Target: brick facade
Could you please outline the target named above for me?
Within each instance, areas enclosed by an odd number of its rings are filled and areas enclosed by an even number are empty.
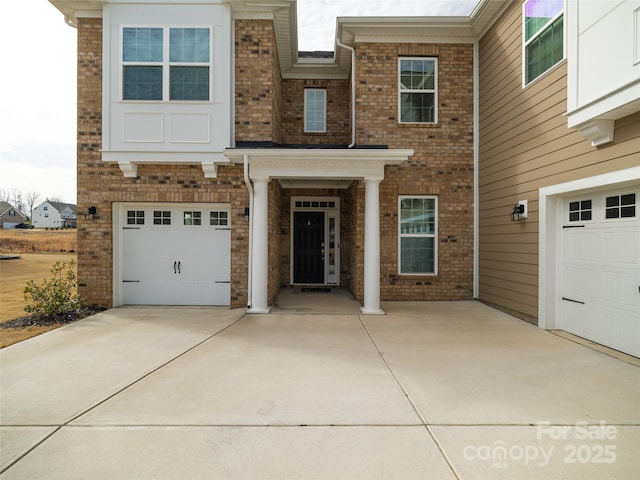
[[[385,180],[380,185],[381,274],[381,300],[447,300],[472,298],[473,278],[473,47],[469,45],[356,44],[356,91],[357,145],[385,145],[389,148],[412,148],[416,153],[403,165],[386,168]],[[205,178],[200,165],[139,165],[137,178],[125,178],[117,165],[101,161],[102,81],[102,20],[82,19],[78,29],[78,203],[79,213],[92,204],[99,210],[92,220],[78,219],[78,260],[79,292],[91,305],[112,306],[113,227],[112,210],[113,202],[227,203],[231,205],[231,307],[245,306],[247,301],[248,243],[249,226],[243,211],[250,204],[241,166],[219,166],[217,178]],[[350,82],[346,80],[282,80],[272,21],[262,20],[236,20],[235,25],[235,141],[255,141],[294,144],[337,144],[345,146],[350,142]],[[269,301],[271,305],[280,287],[290,285],[291,196],[338,196],[340,200],[341,285],[349,289],[359,301],[364,297],[364,182],[356,181],[344,190],[317,190],[285,189],[274,179],[269,184]],[[439,195],[438,276],[398,276],[398,195]],[[398,125],[398,60],[399,56],[438,56],[438,93],[439,120],[436,125]],[[327,88],[327,134],[307,134],[303,132],[304,87]]]
[[[282,121],[282,143],[297,145],[301,144],[314,145],[322,144],[345,145],[351,143],[350,101],[352,97],[349,80],[315,80],[287,79],[283,82]],[[304,133],[304,88],[317,88],[326,90],[326,133]]]
[[[473,202],[474,163],[473,152],[473,46],[457,44],[421,45],[363,43],[356,46],[356,105],[356,144],[361,145],[386,145],[390,148],[414,148],[414,155],[404,165],[387,167],[384,179],[380,186],[381,279],[381,300],[440,300],[471,299],[473,294],[473,227],[474,223]],[[398,195],[438,195],[438,276],[398,275]],[[438,58],[438,123],[433,125],[398,125],[398,58],[404,56],[434,56]],[[362,258],[356,264],[361,268]]]
[[[243,184],[243,166],[220,166],[217,178],[205,178],[201,167],[193,165],[139,165],[137,178],[125,178],[116,164],[103,162],[101,158],[102,141],[101,137],[102,105],[101,99],[102,19],[83,19],[78,26],[78,152],[77,163],[78,185],[78,211],[83,212],[90,206],[97,206],[97,213],[92,220],[86,220],[81,213],[78,219],[78,262],[79,294],[84,297],[89,305],[112,306],[113,298],[112,274],[113,258],[113,231],[112,204],[116,202],[227,203],[231,205],[231,247],[233,254],[231,260],[231,306],[238,307],[247,305],[248,240],[248,222],[244,217],[244,209],[249,203],[247,187]]]
[[[278,103],[282,94],[273,25],[269,20],[236,20],[235,28],[235,141],[268,141],[280,143],[279,111]]]

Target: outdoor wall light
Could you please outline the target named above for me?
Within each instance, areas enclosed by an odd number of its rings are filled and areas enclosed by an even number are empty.
[[[528,200],[522,200],[515,204],[511,213],[511,221],[517,221],[527,218],[528,214]]]
[[[97,207],[95,206],[89,206],[86,211],[85,214],[85,219],[88,220],[93,220],[94,216],[95,215],[97,211]]]
[[[250,209],[249,207],[245,207],[244,212],[244,217],[247,218],[250,216]]]

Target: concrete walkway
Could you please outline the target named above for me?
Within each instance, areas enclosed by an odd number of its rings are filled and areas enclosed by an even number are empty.
[[[279,305],[271,315],[245,315],[244,310],[205,308],[117,308],[105,312],[0,351],[0,479],[292,479],[456,479],[640,478],[640,368],[541,330],[477,302],[383,303],[386,316],[363,316],[349,310],[353,305],[318,295]],[[306,304],[333,304],[334,314],[294,313]]]

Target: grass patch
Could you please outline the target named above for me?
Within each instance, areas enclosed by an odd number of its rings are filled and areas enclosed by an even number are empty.
[[[0,229],[0,254],[29,253],[73,253],[77,251],[77,231],[74,229],[58,230],[49,230],[35,229],[31,230],[11,229]]]
[[[0,255],[14,259],[0,260],[0,339],[0,348],[35,336],[94,313],[99,309],[84,308],[68,313],[63,316],[36,314],[27,315],[24,309],[25,305],[24,291],[27,283],[32,280],[38,282],[51,278],[51,268],[57,262],[76,261],[77,242],[75,229],[63,230],[0,230]]]

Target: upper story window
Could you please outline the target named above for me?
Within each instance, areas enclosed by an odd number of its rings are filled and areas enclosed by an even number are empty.
[[[304,90],[304,131],[312,133],[322,133],[326,132],[326,90],[322,89],[313,89],[309,88]]]
[[[208,101],[210,97],[210,28],[188,28],[124,27],[122,35],[123,86],[123,100],[174,101]]]
[[[524,80],[525,85],[534,80],[558,63],[564,58],[563,37],[563,6],[564,0],[527,0],[524,4]]]
[[[437,123],[437,58],[399,58],[399,115],[400,123]]]

